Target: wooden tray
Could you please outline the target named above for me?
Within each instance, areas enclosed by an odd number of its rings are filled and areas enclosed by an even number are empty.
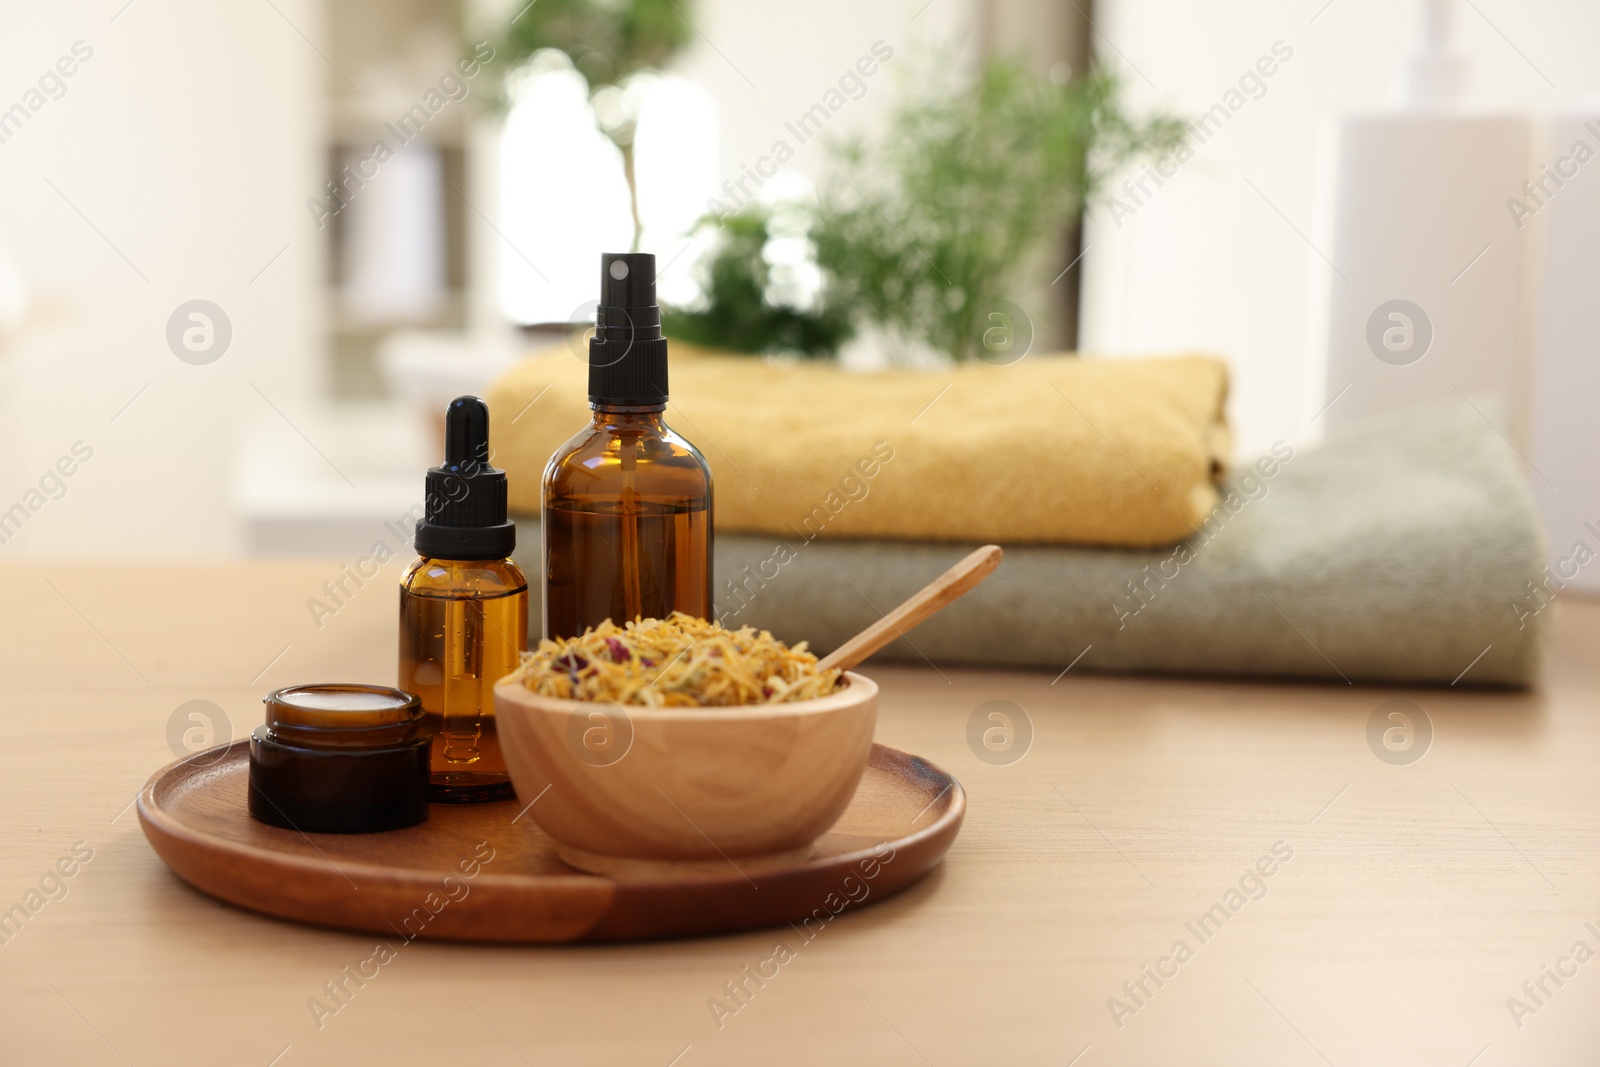
[[[185,882],[226,901],[277,917],[410,939],[516,942],[607,941],[701,935],[810,920],[813,928],[835,914],[879,901],[913,884],[938,863],[960,830],[966,803],[958,781],[922,758],[875,744],[859,789],[841,819],[817,843],[809,859],[786,867],[744,872],[731,860],[725,874],[620,880],[577,872],[557,859],[552,842],[518,801],[466,806],[434,804],[426,822],[402,830],[360,835],[306,834],[262,824],[247,814],[248,739],[242,739],[172,763],[149,778],[136,803],[141,824],[155,851]]]

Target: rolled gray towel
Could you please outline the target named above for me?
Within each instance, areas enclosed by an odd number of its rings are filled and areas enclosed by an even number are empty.
[[[1004,563],[986,583],[877,655],[877,661],[1150,673],[1246,675],[1343,681],[1528,686],[1536,680],[1546,622],[1542,533],[1515,454],[1493,426],[1468,403],[1404,411],[1350,429],[1311,449],[1283,447],[1236,472],[1206,528],[1178,546],[1150,551],[1055,545],[1007,545]],[[716,536],[716,609],[725,625],[756,625],[791,643],[806,639],[818,654],[833,649],[972,549],[967,544]],[[519,517],[519,560],[538,585],[538,523]],[[541,632],[537,594],[529,633]],[[871,496],[848,506],[872,507]]]

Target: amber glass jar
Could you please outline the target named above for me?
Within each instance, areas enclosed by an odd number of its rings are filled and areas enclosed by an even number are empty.
[[[265,697],[266,721],[251,733],[248,808],[253,817],[270,824],[306,832],[350,833],[389,830],[415,824],[426,818],[429,738],[423,729],[423,711],[417,695],[388,687],[357,684],[317,684],[282,688]]]

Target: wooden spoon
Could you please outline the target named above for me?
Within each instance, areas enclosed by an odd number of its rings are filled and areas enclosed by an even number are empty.
[[[981,583],[998,567],[1004,552],[998,545],[987,545],[972,552],[925,587],[822,659],[817,666],[822,670],[853,668],[896,638],[903,635]]]

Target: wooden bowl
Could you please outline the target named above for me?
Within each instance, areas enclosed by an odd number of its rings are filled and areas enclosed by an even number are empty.
[[[521,805],[555,841],[560,858],[579,869],[621,877],[726,872],[729,863],[741,872],[801,860],[849,804],[868,761],[875,726],[878,688],[869,678],[847,671],[847,687],[825,697],[792,703],[700,708],[657,708],[554,699],[530,692],[514,673],[495,685],[495,719],[500,743]]]

